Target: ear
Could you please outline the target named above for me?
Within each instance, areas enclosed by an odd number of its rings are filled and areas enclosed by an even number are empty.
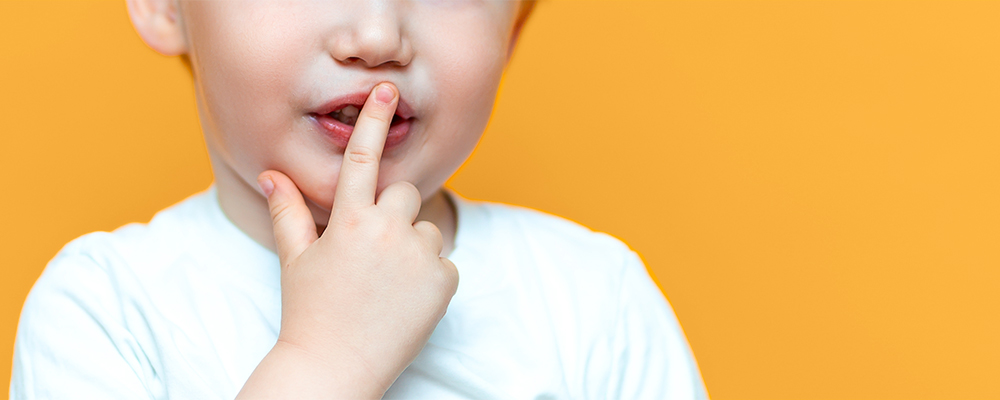
[[[535,5],[535,1],[530,1],[518,8],[519,10],[518,15],[513,28],[507,53],[505,63],[505,65],[509,63],[512,57],[517,43],[522,30]]]
[[[159,53],[168,56],[173,56],[187,53],[187,46],[178,10],[176,0],[126,0],[127,8],[132,24],[139,35],[148,46]]]

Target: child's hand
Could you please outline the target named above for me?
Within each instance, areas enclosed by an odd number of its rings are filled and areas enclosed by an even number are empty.
[[[342,398],[379,398],[417,355],[444,314],[457,288],[458,274],[454,264],[439,256],[444,241],[436,226],[426,220],[414,223],[421,206],[421,197],[415,186],[407,182],[395,182],[384,189],[376,201],[375,197],[380,157],[398,98],[393,84],[382,83],[370,94],[362,110],[345,152],[329,223],[322,236],[318,238],[312,216],[295,184],[281,172],[265,171],[257,179],[268,198],[277,249],[281,263],[282,315],[278,342],[244,386],[240,398],[275,395],[285,398],[304,398],[313,395]]]

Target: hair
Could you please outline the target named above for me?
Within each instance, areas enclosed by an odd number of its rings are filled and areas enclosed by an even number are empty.
[[[534,8],[536,4],[537,0],[520,0],[519,11],[517,19],[517,26],[519,27],[525,23],[528,17]]]
[[[536,4],[537,0],[520,0],[519,9],[514,28],[515,31],[521,29],[530,15]],[[193,74],[193,68],[189,56],[186,54],[182,54],[180,58],[183,64],[189,72]]]

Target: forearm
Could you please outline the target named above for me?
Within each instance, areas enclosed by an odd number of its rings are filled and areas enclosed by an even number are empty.
[[[237,396],[236,400],[263,399],[380,399],[387,388],[383,382],[378,382],[368,371],[366,366],[352,357],[321,357],[305,349],[285,342],[279,341],[257,366]]]

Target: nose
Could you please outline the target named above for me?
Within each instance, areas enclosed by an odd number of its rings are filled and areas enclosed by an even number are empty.
[[[371,68],[387,64],[402,66],[408,65],[412,59],[413,53],[412,46],[405,33],[399,17],[401,15],[397,9],[398,0],[379,1],[375,0],[366,0],[356,3],[356,14],[331,36],[328,46],[331,57],[346,65],[359,64]]]

